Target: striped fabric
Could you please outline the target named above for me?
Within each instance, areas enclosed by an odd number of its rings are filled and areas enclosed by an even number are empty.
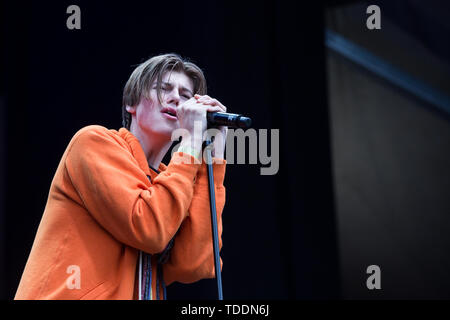
[[[140,250],[139,257],[139,300],[153,300],[152,285],[152,268],[151,263],[152,255],[144,252]],[[156,292],[156,300],[161,300],[160,293],[161,287],[163,291],[163,299],[167,300],[166,287],[163,276],[163,270],[162,265],[167,262],[170,254],[170,251],[173,246],[174,239],[172,239],[161,254],[158,254],[157,267]],[[159,171],[154,169],[155,168],[149,167],[152,169],[159,174]],[[147,177],[151,180],[150,176]]]
[[[139,293],[140,295],[140,300],[153,300],[153,295],[151,286],[152,280],[152,270],[151,261],[152,255],[144,252],[140,251],[139,256],[140,257],[139,262],[139,270],[143,270],[140,273],[140,278],[141,288]],[[166,287],[163,276],[163,270],[162,266],[168,259],[171,249],[173,245],[173,238],[167,246],[163,252],[159,255],[157,265],[156,292],[156,301],[161,299],[160,294],[161,288],[163,292],[163,299],[166,300],[167,298]]]

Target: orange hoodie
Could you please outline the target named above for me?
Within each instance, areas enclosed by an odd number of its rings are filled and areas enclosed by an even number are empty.
[[[72,139],[62,157],[51,185],[47,203],[26,265],[14,299],[137,299],[137,266],[139,250],[152,254],[162,252],[170,240],[176,235],[169,259],[163,266],[164,281],[168,285],[173,282],[191,283],[201,279],[215,277],[206,164],[194,163],[194,157],[180,152],[175,153],[167,166],[161,164],[159,168],[160,174],[150,170],[143,150],[137,138],[124,128],[117,131],[98,126],[88,126],[77,132]],[[221,248],[222,221],[221,216],[225,202],[225,189],[223,185],[226,163],[213,163],[219,237],[219,244]],[[152,288],[155,293],[157,266],[153,258],[152,269]],[[192,164],[181,163],[187,156]],[[76,275],[76,287],[72,282]]]

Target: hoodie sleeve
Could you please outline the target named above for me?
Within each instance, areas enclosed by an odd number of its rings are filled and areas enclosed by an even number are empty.
[[[175,153],[165,171],[157,176],[151,183],[126,146],[116,139],[108,130],[92,129],[80,131],[73,139],[68,149],[65,161],[65,166],[68,179],[75,189],[79,197],[79,204],[85,207],[96,221],[119,241],[130,246],[149,253],[156,253],[161,252],[180,227],[188,212],[194,192],[194,179],[200,166],[192,161],[192,164],[186,164],[178,158],[187,156],[181,153]]]
[[[186,283],[191,283],[206,278],[214,278],[215,276],[210,207],[206,164],[203,163],[199,169],[194,188],[194,193],[191,204],[189,208],[189,216],[187,216],[174,240],[174,245],[171,250],[169,260],[163,266],[164,279],[167,285],[175,281]],[[222,249],[222,214],[225,203],[225,188],[223,184],[226,166],[226,161],[222,159],[222,163],[217,163],[215,158],[213,163],[217,218],[219,239],[219,248]]]

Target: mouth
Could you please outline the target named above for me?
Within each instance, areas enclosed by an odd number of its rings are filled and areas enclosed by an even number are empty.
[[[161,110],[161,111],[167,118],[173,120],[177,120],[177,112],[175,108],[171,107],[166,107]]]

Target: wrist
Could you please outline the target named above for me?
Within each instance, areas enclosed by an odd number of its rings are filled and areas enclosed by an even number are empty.
[[[201,161],[202,151],[202,144],[197,142],[197,143],[181,142],[181,143],[177,151],[178,152],[182,152],[188,154],[192,156],[196,159],[200,161]]]

